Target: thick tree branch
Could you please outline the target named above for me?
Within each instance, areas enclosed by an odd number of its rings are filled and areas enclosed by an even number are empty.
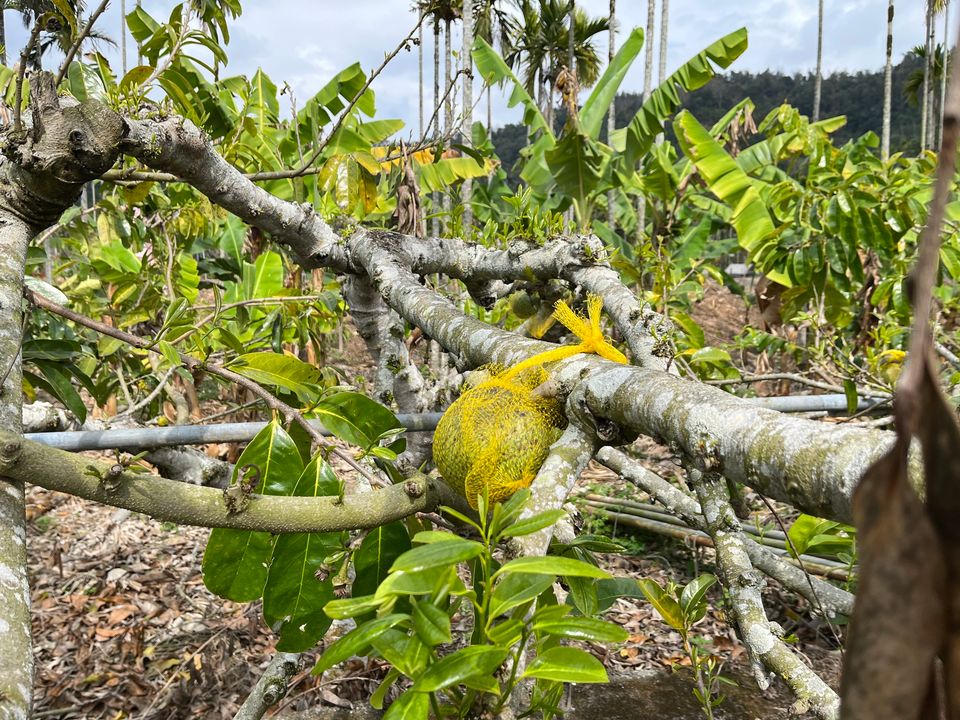
[[[693,470],[691,479],[699,499],[708,532],[713,539],[719,566],[739,630],[740,636],[754,660],[760,662],[783,679],[798,698],[798,711],[812,710],[821,720],[836,720],[839,716],[839,696],[799,658],[782,640],[782,631],[766,617],[760,592],[762,578],[752,566],[743,541],[743,535],[735,514],[730,506],[727,485],[721,477],[713,473],[701,473]],[[763,689],[768,683],[761,673],[757,679]]]
[[[838,614],[851,615],[854,607],[854,595],[830,583],[810,575],[772,552],[743,533],[744,547],[754,566],[790,590],[802,596],[830,618]],[[608,446],[600,448],[596,456],[601,463],[655,498],[672,512],[680,516],[691,526],[701,530],[706,530],[704,519],[697,501],[673,485],[614,448]]]
[[[22,483],[27,481],[45,488],[145,514],[156,519],[187,525],[228,528],[276,533],[305,532],[329,532],[376,527],[418,512],[431,512],[442,502],[455,502],[443,484],[421,474],[400,484],[358,495],[315,497],[251,496],[249,505],[242,512],[232,513],[228,509],[221,491],[129,471],[113,474],[111,465],[20,438],[14,433],[3,431],[0,435],[0,472]]]
[[[290,681],[298,670],[300,655],[295,653],[277,652],[270,662],[253,689],[236,714],[233,720],[260,720],[269,709],[283,698],[286,693]]]

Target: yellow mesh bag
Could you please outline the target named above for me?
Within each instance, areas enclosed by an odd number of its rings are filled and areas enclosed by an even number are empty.
[[[490,502],[499,502],[532,483],[551,446],[559,437],[566,424],[562,399],[541,397],[533,391],[550,377],[543,365],[580,353],[594,353],[617,362],[626,363],[626,357],[605,340],[600,325],[601,299],[592,295],[588,300],[588,317],[574,313],[562,300],[556,304],[554,316],[581,340],[578,344],[559,347],[534,356],[504,371],[492,370],[489,378],[464,392],[445,412],[436,429],[433,450],[434,459],[444,481],[476,508],[478,496],[487,488]]]

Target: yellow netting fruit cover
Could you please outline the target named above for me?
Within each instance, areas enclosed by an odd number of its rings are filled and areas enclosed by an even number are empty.
[[[562,300],[556,304],[554,316],[580,338],[580,343],[556,348],[534,356],[504,371],[493,370],[490,378],[464,392],[444,413],[435,431],[433,453],[435,462],[444,481],[477,508],[477,499],[486,487],[490,502],[501,502],[518,490],[529,486],[546,458],[550,447],[559,437],[566,424],[562,399],[539,396],[533,391],[550,377],[542,365],[581,353],[595,353],[613,361],[625,363],[627,359],[604,339],[600,325],[601,298],[591,296],[588,300],[588,318],[576,314]]]

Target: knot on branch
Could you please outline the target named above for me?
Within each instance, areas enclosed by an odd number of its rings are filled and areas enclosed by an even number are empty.
[[[114,164],[120,152],[120,146],[128,127],[119,115],[102,102],[90,101],[79,103],[72,99],[58,97],[52,73],[41,73],[32,78],[30,104],[30,125],[24,132],[8,130],[2,142],[3,152],[9,161],[5,168],[9,181],[0,194],[0,205],[33,227],[42,228],[54,223],[66,208],[75,202],[84,183],[101,175]]]
[[[19,438],[10,438],[3,441],[0,445],[0,469],[6,470],[11,467],[17,464],[20,458],[22,451],[22,440]]]

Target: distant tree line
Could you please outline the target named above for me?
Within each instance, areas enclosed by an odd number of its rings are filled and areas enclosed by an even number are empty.
[[[759,73],[733,72],[717,77],[704,87],[685,98],[683,105],[708,127],[745,96],[755,103],[755,120],[758,124],[768,112],[783,103],[789,103],[809,115],[813,105],[814,77],[812,73],[789,75],[777,72],[765,71]],[[873,72],[863,71],[854,73],[838,72],[823,79],[820,117],[846,116],[847,124],[833,135],[838,145],[871,131],[879,136],[881,131],[883,96],[883,73],[882,69]],[[891,126],[891,152],[918,153],[920,146],[920,108],[906,90],[910,75],[923,69],[923,60],[913,55],[907,55],[893,70],[893,96]],[[493,131],[492,140],[512,184],[518,181],[516,166],[520,150],[527,144],[525,127],[521,124],[509,124]],[[616,127],[624,127],[642,104],[641,93],[623,93],[616,98]],[[562,107],[556,116],[557,129],[561,128],[566,119]]]

